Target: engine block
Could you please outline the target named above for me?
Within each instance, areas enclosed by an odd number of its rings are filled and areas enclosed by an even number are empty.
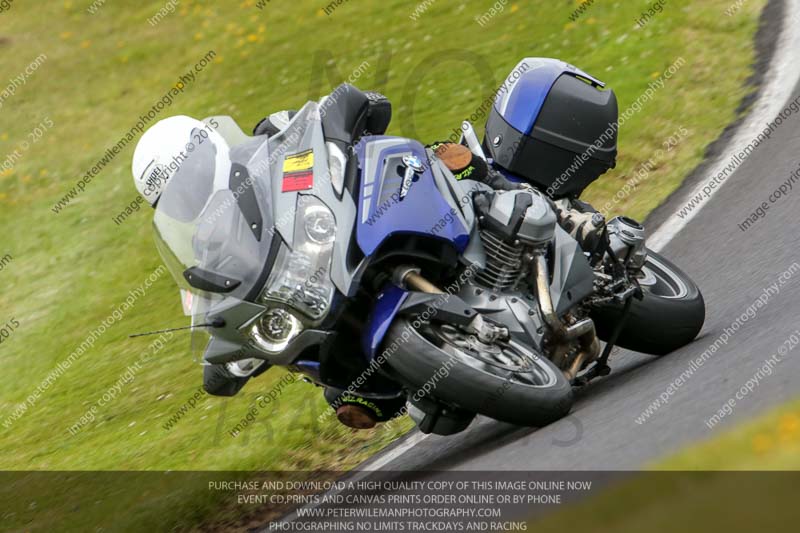
[[[486,267],[476,275],[476,281],[484,287],[501,292],[513,288],[522,274],[522,255],[524,250],[522,245],[515,245],[505,242],[490,230],[484,229],[481,233],[481,239],[487,256]]]

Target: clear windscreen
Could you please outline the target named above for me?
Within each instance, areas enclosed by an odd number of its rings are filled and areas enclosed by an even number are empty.
[[[209,309],[227,296],[244,300],[253,289],[264,269],[271,243],[272,232],[268,231],[272,220],[270,201],[269,166],[263,164],[256,174],[249,171],[253,156],[269,158],[266,139],[252,139],[248,148],[232,147],[216,132],[191,131],[184,151],[176,156],[179,162],[157,204],[154,220],[155,240],[160,253],[181,291],[184,314],[194,317],[192,322],[201,322]],[[191,286],[186,277],[190,269],[202,272],[207,279],[224,280],[220,285],[221,290],[204,290]]]
[[[296,116],[286,130],[272,137],[247,137],[229,117],[218,117],[217,131],[209,125],[205,130],[187,132],[186,150],[176,156],[179,161],[174,172],[167,174],[167,183],[157,204],[154,219],[154,234],[158,249],[180,290],[184,314],[192,319],[192,353],[198,359],[209,344],[211,329],[206,327],[210,311],[218,312],[220,308],[251,310],[269,275],[269,261],[274,239],[279,239],[281,224],[295,224],[294,210],[283,207],[284,214],[276,221],[272,177],[280,178],[285,166],[285,159],[301,151],[320,119],[317,105],[309,102]]]

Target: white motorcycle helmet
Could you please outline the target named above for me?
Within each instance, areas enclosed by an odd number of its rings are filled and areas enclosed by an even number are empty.
[[[211,125],[187,116],[173,116],[157,122],[145,132],[137,144],[132,161],[132,172],[136,189],[149,204],[154,207],[170,179],[180,168],[184,161],[190,157],[199,144],[210,140],[216,147],[227,149],[227,144]],[[224,153],[217,160],[218,166],[226,160],[228,154]]]

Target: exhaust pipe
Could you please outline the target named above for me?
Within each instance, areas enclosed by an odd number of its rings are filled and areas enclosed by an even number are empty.
[[[590,318],[583,319],[568,327],[558,316],[553,304],[549,283],[549,273],[545,256],[537,253],[535,260],[535,273],[538,299],[543,319],[559,339],[563,341],[578,339],[580,343],[580,349],[569,368],[562,370],[568,380],[572,381],[585,365],[596,359],[600,352],[600,346],[596,336],[595,326]]]
[[[575,339],[589,333],[594,333],[594,325],[591,319],[587,318],[581,320],[570,326],[568,326],[558,317],[553,304],[549,283],[549,273],[545,256],[542,254],[537,254],[535,258],[535,271],[537,294],[541,312],[544,320],[557,337],[567,340]]]
[[[587,334],[580,338],[580,343],[581,347],[573,362],[568,369],[562,371],[568,380],[572,381],[584,367],[587,364],[597,359],[600,353],[600,345],[595,333],[593,324],[591,334]]]

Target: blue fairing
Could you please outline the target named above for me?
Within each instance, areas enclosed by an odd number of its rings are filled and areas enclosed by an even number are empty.
[[[453,207],[442,195],[434,180],[425,148],[421,143],[407,139],[384,136],[365,137],[358,145],[357,152],[360,169],[359,206],[356,234],[358,245],[368,258],[392,235],[401,234],[428,236],[451,244],[459,253],[464,251],[468,245],[470,232],[452,211]],[[405,290],[390,284],[379,295],[364,332],[362,340],[364,352],[371,361],[376,355],[387,331],[408,294]],[[413,156],[423,165],[403,199],[400,194],[406,168],[403,162],[403,156]]]
[[[377,297],[377,302],[369,318],[362,340],[364,352],[370,361],[374,358],[384,337],[396,315],[401,305],[405,302],[408,292],[394,285],[389,284],[384,289]]]
[[[357,152],[360,168],[359,208],[357,224],[357,243],[366,256],[371,256],[387,238],[396,234],[424,235],[450,243],[461,253],[469,242],[469,231],[451,212],[451,207],[435,184],[425,148],[421,143],[407,139],[384,136],[364,137],[358,145]],[[399,198],[404,175],[403,156],[415,156],[422,163],[424,170],[418,174],[404,198]]]
[[[595,85],[603,87],[603,83],[577,68],[560,60],[544,58],[526,58],[519,63],[509,77],[503,90],[498,95],[494,104],[496,110],[505,120],[510,125],[522,133],[529,134],[542,108],[544,102],[551,89],[560,76],[565,74],[583,78]]]

